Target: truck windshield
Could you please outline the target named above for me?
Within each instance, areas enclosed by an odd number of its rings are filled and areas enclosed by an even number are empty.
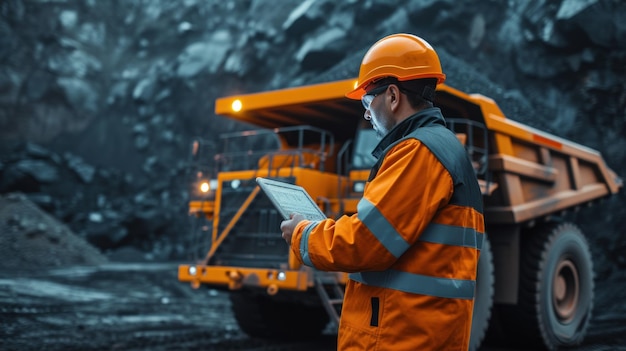
[[[376,136],[376,132],[371,128],[365,128],[358,131],[355,141],[355,146],[352,159],[352,169],[369,169],[375,164],[376,160],[371,153],[378,143],[379,141]]]

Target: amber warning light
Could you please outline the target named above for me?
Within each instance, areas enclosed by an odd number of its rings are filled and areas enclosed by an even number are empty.
[[[237,99],[238,100],[234,100],[231,106],[231,107],[234,112],[238,112],[242,109],[242,105],[241,101]]]

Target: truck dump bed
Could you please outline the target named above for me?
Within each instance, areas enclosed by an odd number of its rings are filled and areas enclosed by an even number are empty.
[[[589,203],[594,200],[616,193],[622,186],[622,181],[606,164],[598,151],[538,130],[506,118],[496,103],[491,99],[478,94],[467,94],[446,85],[440,85],[437,90],[436,105],[441,108],[446,119],[458,119],[469,120],[485,126],[487,131],[470,133],[467,139],[468,130],[454,131],[463,135],[468,150],[488,150],[485,155],[473,156],[477,164],[486,166],[487,172],[479,176],[482,181],[485,198],[485,216],[487,223],[520,223],[548,216]],[[363,108],[359,102],[345,98],[344,94],[355,86],[355,78],[333,82],[222,98],[216,101],[216,114],[225,116],[266,128],[307,125],[329,130],[339,145],[353,137],[363,117]]]

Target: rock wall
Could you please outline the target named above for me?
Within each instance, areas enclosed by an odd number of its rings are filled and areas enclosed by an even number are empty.
[[[0,193],[21,191],[104,251],[133,244],[161,259],[184,257],[188,226],[185,203],[188,186],[186,179],[188,155],[192,139],[198,135],[215,142],[218,133],[249,128],[213,114],[216,97],[357,76],[361,56],[374,41],[393,32],[411,32],[426,38],[438,51],[450,85],[465,91],[481,93],[496,100],[508,117],[601,151],[610,167],[626,178],[626,16],[626,3],[615,0],[462,1],[344,0],[284,0],[278,3],[268,0],[110,0],[4,0],[0,5]],[[575,216],[593,240],[594,254],[604,261],[602,270],[625,265],[625,194]]]

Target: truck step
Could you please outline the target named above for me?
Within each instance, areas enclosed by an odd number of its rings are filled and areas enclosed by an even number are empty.
[[[336,279],[331,280],[325,279],[323,282],[321,278],[317,277],[315,287],[330,318],[333,323],[338,327],[339,325],[340,314],[344,296],[344,291],[342,287]]]

